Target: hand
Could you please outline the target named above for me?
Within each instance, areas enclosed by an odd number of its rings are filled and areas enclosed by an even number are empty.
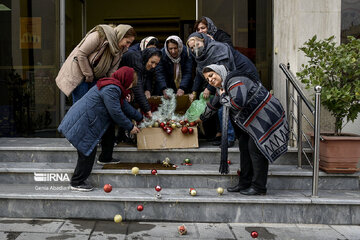
[[[225,90],[222,88],[220,88],[219,93],[221,96],[224,92],[225,94]]]
[[[131,94],[128,94],[125,99],[127,102],[131,102]]]
[[[129,132],[132,134],[136,134],[140,132],[139,127],[138,129],[135,125],[132,130]]]
[[[148,99],[152,96],[151,95],[150,91],[146,90],[145,93],[146,99]]]
[[[149,111],[145,113],[148,118],[152,118],[152,113],[153,112]]]
[[[208,99],[210,95],[210,92],[206,87],[204,91],[203,90],[203,95],[204,99]]]
[[[190,102],[193,102],[195,97],[195,96],[192,92],[190,95],[189,93],[189,98]]]
[[[184,95],[184,90],[183,90],[179,88],[177,91],[177,94],[175,95],[180,96]]]
[[[166,93],[166,89],[164,89],[163,92],[163,97],[166,99],[170,99],[170,98]]]
[[[194,121],[195,123],[200,124],[202,123],[202,120],[198,119]]]
[[[85,82],[89,83],[92,82],[93,82],[94,76],[93,78],[93,74],[92,76],[85,76]]]

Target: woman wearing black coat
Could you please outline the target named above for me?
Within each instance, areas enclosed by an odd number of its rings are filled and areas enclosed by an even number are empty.
[[[147,100],[152,95],[150,94],[152,87],[152,81],[155,75],[155,68],[158,64],[162,55],[160,50],[156,48],[147,48],[140,52],[134,51],[129,51],[123,55],[122,61],[120,63],[120,67],[125,66],[132,67],[136,72],[138,76],[138,84],[134,87],[132,91],[134,94],[135,102],[138,103],[143,112],[145,112],[150,118],[152,115],[150,106]]]

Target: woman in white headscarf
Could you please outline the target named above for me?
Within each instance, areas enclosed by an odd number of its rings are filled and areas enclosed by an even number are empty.
[[[135,38],[136,34],[135,30],[129,25],[121,24],[115,27],[111,25],[98,25],[89,31],[82,40],[71,53],[60,70],[56,79],[57,85],[64,94],[68,96],[72,93],[74,103],[82,97],[90,88],[96,84],[97,79],[104,77],[108,77],[117,70],[123,53],[127,51],[128,48]]]
[[[159,40],[155,37],[153,36],[150,36],[143,38],[140,43],[137,43],[129,47],[129,51],[134,51],[141,52],[148,48],[154,48],[152,47],[158,48],[159,44]]]
[[[191,90],[193,82],[192,79],[192,72],[193,62],[191,57],[187,53],[187,48],[182,41],[178,36],[172,35],[167,38],[165,42],[164,48],[162,50],[162,57],[159,64],[156,69],[156,88],[158,93],[164,93],[165,88],[172,88],[176,92],[177,96],[181,96],[185,93],[189,93]]]

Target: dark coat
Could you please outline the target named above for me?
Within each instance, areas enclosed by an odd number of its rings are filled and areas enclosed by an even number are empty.
[[[113,85],[109,85],[98,90],[97,86],[92,87],[85,95],[70,108],[58,128],[58,131],[64,135],[75,148],[85,155],[89,156],[98,143],[105,132],[111,123],[114,122],[120,127],[130,131],[134,126],[130,120],[131,119],[138,121],[142,121],[142,115],[137,111],[127,102],[123,100],[123,105],[120,104],[121,91],[120,87]]]
[[[229,45],[216,41],[212,39],[207,35],[203,33],[194,32],[188,37],[190,38],[194,36],[204,39],[204,50],[200,56],[196,57],[194,53],[190,51],[191,54],[195,60],[197,65],[196,70],[196,74],[193,85],[192,90],[196,92],[201,91],[204,83],[206,82],[202,74],[202,69],[207,66],[211,64],[215,64],[224,65],[230,71],[235,70],[235,65],[234,58]],[[206,88],[213,89],[211,86],[206,83]]]
[[[231,47],[233,47],[233,42],[232,44],[231,36],[227,33],[224,31],[220,29],[217,29],[216,33],[213,36],[214,40],[219,42],[226,43]]]
[[[155,51],[161,51],[156,48],[149,48],[142,51],[129,51],[124,54],[119,67],[126,66],[134,68],[138,76],[138,82],[136,86],[131,89],[134,94],[135,100],[143,111],[146,112],[150,111],[150,106],[145,96],[144,92],[147,90],[151,91],[153,78],[155,77],[155,70],[147,71],[146,68],[146,64],[149,59]]]
[[[129,47],[128,51],[132,51],[141,52],[140,43],[135,43],[137,44],[133,44],[133,45]]]
[[[162,51],[162,57],[159,64],[156,68],[156,72],[157,86],[161,92],[163,90],[166,88],[172,88],[176,94],[177,90],[174,81],[174,64],[171,60],[166,54],[164,48],[160,51]],[[181,54],[181,58],[180,62],[182,78],[180,84],[179,88],[183,90],[187,93],[191,90],[192,84],[193,83],[192,78],[192,72],[193,62],[192,57],[188,55],[187,49],[184,44]]]
[[[212,116],[223,105],[230,107],[229,116],[235,124],[244,131],[249,134],[256,144],[258,148],[267,159],[272,162],[287,151],[287,145],[289,138],[289,129],[284,109],[278,99],[271,95],[267,89],[259,82],[255,82],[238,71],[234,71],[227,76],[224,82],[225,93],[220,96],[217,94],[209,104],[208,102],[205,112],[201,115],[200,119],[205,120]]]

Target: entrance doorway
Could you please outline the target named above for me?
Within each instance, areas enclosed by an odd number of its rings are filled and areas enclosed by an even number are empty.
[[[44,0],[21,0],[17,1],[3,0],[2,3],[7,7],[0,11],[0,22],[3,27],[0,39],[0,137],[60,137],[56,130],[61,120],[61,109],[66,111],[71,105],[71,99],[65,98],[55,85],[55,78],[60,68],[60,2],[65,1],[65,56],[69,55],[72,50],[80,41],[87,31],[98,24],[121,23],[132,25],[137,33],[136,43],[146,36],[156,36],[162,44],[169,35],[179,35],[185,43],[188,36],[193,32],[193,25],[197,17],[206,16],[212,19],[217,27],[232,35],[234,47],[252,60],[258,69],[263,83],[267,88],[271,90],[271,62],[272,30],[271,24],[272,18],[272,1],[264,0],[173,0],[163,1],[157,0],[151,1],[139,0],[135,1],[115,0],[101,1],[93,0],[56,0],[52,1]],[[65,104],[61,104],[61,97],[65,100]]]

